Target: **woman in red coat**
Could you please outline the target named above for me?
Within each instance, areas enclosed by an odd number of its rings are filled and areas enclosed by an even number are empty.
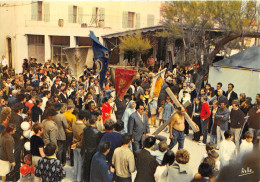
[[[102,118],[103,124],[104,124],[107,118],[108,120],[111,116],[112,106],[110,104],[112,101],[112,97],[110,96],[111,97],[106,98],[108,97],[105,97],[103,102],[102,109]]]

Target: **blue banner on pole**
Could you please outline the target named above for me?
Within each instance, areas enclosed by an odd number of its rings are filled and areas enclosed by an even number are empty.
[[[108,67],[109,59],[110,61],[111,52],[110,50],[101,44],[95,35],[93,31],[90,31],[90,35],[89,35],[92,40],[92,46],[94,54],[94,61],[98,63],[100,65],[99,68],[100,78],[99,83],[102,90],[103,86],[103,85],[107,71]]]

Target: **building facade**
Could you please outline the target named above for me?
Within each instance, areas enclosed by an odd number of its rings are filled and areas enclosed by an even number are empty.
[[[160,21],[160,1],[46,1],[42,1],[1,1],[0,4],[0,54],[5,55],[9,62],[9,66],[15,69],[15,72],[18,73],[22,71],[23,58],[35,57],[38,61],[43,63],[49,59],[63,62],[67,60],[63,50],[64,47],[91,46],[92,43],[88,33],[91,29],[103,44],[102,36],[127,30],[149,27],[158,25]],[[93,60],[93,54],[91,50],[87,59]]]

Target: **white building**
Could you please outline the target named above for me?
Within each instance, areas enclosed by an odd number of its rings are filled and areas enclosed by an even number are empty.
[[[40,63],[48,60],[48,59],[64,61],[66,58],[62,50],[63,47],[91,46],[92,43],[89,37],[89,30],[92,30],[102,43],[103,41],[101,36],[104,35],[131,29],[141,28],[158,25],[160,20],[160,1],[74,1],[41,1],[0,1],[0,54],[5,55],[9,62],[9,66],[15,69],[16,73],[22,72],[23,58],[36,57]]]

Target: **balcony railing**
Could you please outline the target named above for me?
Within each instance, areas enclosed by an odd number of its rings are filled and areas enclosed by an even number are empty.
[[[30,15],[26,15],[25,18],[25,27],[37,27],[41,26],[48,27],[69,27],[82,28],[91,27],[110,28],[112,24],[111,25],[112,21],[110,19],[109,21],[109,17],[105,17],[108,19],[104,20],[100,21],[98,16],[88,15],[81,15],[80,19],[80,23],[78,16],[76,19],[75,17],[76,21],[75,23],[69,22],[68,15],[56,15],[51,14],[47,22],[43,14],[42,16],[42,20],[32,20],[31,16]]]

